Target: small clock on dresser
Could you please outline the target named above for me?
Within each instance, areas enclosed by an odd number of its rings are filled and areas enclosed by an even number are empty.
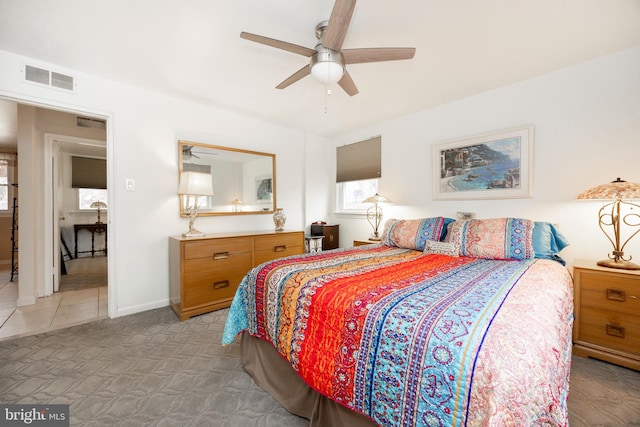
[[[573,353],[579,356],[596,358],[640,371],[640,271],[615,269],[597,266],[595,261],[577,260],[574,263],[574,308],[575,314],[573,334]]]

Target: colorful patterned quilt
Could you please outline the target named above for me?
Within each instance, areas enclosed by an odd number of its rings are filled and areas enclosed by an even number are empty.
[[[501,426],[567,425],[567,404],[570,363],[572,312],[572,281],[566,269],[557,262],[546,260],[502,261],[431,254],[380,245],[371,245],[285,258],[265,263],[249,273],[241,284],[230,309],[222,343],[231,343],[242,330],[270,342],[312,388],[383,426],[439,426],[484,425]]]

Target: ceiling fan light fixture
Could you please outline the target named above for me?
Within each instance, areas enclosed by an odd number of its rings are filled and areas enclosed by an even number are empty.
[[[317,46],[316,49],[318,53],[312,57],[310,66],[311,70],[311,74],[314,79],[319,82],[326,85],[338,82],[342,77],[345,71],[344,60],[343,62],[342,54],[321,46]]]

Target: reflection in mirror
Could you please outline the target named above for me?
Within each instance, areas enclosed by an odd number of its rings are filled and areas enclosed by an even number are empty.
[[[275,186],[276,182],[275,169],[275,154],[263,153],[186,141],[179,141],[179,173],[191,171],[212,174],[214,196],[198,197],[198,215],[202,216],[271,213],[275,212],[276,202]],[[180,211],[181,216],[186,217],[186,197],[181,196]]]

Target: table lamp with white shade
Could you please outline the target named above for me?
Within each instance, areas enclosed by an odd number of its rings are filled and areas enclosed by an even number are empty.
[[[213,196],[214,194],[211,174],[191,171],[181,172],[178,194],[182,196],[186,197],[186,208],[185,212],[190,219],[188,232],[183,233],[183,237],[200,237],[206,235],[194,228],[194,221],[198,214],[198,199],[202,196]]]

